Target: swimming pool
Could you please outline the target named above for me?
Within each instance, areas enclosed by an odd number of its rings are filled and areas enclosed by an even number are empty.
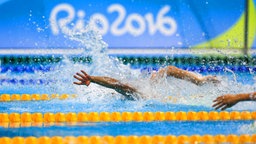
[[[213,110],[212,101],[218,96],[229,93],[244,93],[256,91],[255,87],[256,57],[254,52],[256,47],[255,30],[255,0],[235,1],[202,0],[154,1],[150,2],[146,0],[101,1],[43,0],[38,1],[27,0],[25,5],[23,1],[15,0],[0,0],[0,37],[1,41],[0,46],[0,144],[102,144],[209,144],[218,143],[225,144],[230,143],[235,144],[256,143],[256,106],[254,102],[247,102],[239,103],[225,111]],[[128,100],[117,92],[92,83],[89,87],[75,85],[73,75],[82,69],[91,75],[106,76],[115,78],[123,82],[131,84],[144,94],[145,98],[134,101]],[[171,77],[159,78],[152,84],[150,77],[153,71],[169,65],[173,65],[185,70],[192,71],[199,75],[216,75],[220,83],[208,83],[198,86],[187,81]]]
[[[60,143],[64,141],[71,142],[87,139],[90,143],[105,142],[109,142],[106,137],[116,143],[126,143],[131,139],[135,142],[142,142],[146,143],[155,142],[168,142],[176,140],[183,143],[193,140],[199,142],[210,142],[214,140],[232,141],[249,142],[255,141],[255,124],[254,120],[256,119],[255,106],[254,102],[248,102],[240,103],[224,112],[216,111],[211,107],[213,98],[219,95],[230,92],[246,92],[254,90],[254,66],[248,62],[247,65],[219,63],[216,64],[211,60],[213,64],[209,63],[200,65],[196,64],[198,57],[188,58],[186,57],[169,60],[170,64],[205,75],[207,74],[216,75],[222,79],[221,86],[217,86],[211,84],[198,87],[185,81],[169,78],[160,87],[171,89],[171,93],[162,92],[168,96],[164,96],[136,101],[125,100],[121,95],[114,93],[110,90],[95,86],[90,89],[83,87],[71,85],[73,81],[72,76],[79,68],[83,67],[89,71],[95,72],[91,62],[87,61],[80,63],[75,62],[74,60],[58,59],[54,62],[39,64],[43,60],[35,60],[29,63],[15,64],[3,64],[1,67],[2,78],[1,79],[1,112],[0,116],[1,128],[1,140],[6,143],[9,141],[25,141],[30,138],[35,138],[37,142],[56,142]],[[141,59],[135,63],[128,58],[120,58],[124,64],[124,59],[131,65],[122,65],[121,71],[113,75],[108,71],[104,71],[106,75],[117,76],[121,73],[129,74],[129,78],[133,73],[136,78],[140,78],[140,74],[151,69],[157,69],[163,65],[158,61],[154,64],[154,58],[149,59],[151,64],[143,63]],[[132,71],[127,72],[126,66]],[[193,62],[187,62],[188,59]],[[171,85],[165,85],[171,82]]]

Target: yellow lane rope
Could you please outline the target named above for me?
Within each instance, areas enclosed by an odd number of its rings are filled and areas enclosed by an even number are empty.
[[[189,136],[185,135],[181,135],[177,136],[171,135],[164,136],[160,135],[148,136],[149,135],[138,136],[134,135],[128,136],[124,136],[120,135],[115,137],[106,135],[107,136],[77,136],[79,137],[69,136],[63,137],[57,136],[49,137],[45,136],[39,137],[16,137],[12,138],[6,137],[1,137],[0,139],[0,143],[3,144],[200,144],[220,144],[224,143],[237,144],[247,144],[256,143],[256,134],[250,135],[246,134],[238,135],[231,134],[229,135],[193,135]]]
[[[219,112],[215,111],[205,112],[207,111],[202,111],[196,112],[192,111],[186,112],[182,111],[176,112],[162,112],[157,112],[87,112],[80,112],[76,113],[74,112],[64,113],[60,112],[54,113],[49,112],[43,113],[38,112],[36,113],[30,113],[26,112],[22,113],[0,113],[0,126],[6,127],[10,127],[29,126],[35,124],[39,124],[40,127],[43,123],[47,124],[56,123],[70,123],[93,122],[132,122],[130,121],[139,122],[162,121],[217,121],[240,120],[256,120],[256,111],[252,112],[246,111],[230,111],[232,112],[223,111]]]
[[[4,102],[17,101],[35,101],[46,100],[57,99],[64,100],[70,98],[76,98],[77,95],[75,94],[1,94],[0,98],[0,102]]]

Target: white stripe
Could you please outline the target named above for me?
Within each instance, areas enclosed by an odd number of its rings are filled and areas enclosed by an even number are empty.
[[[179,48],[175,49],[153,49],[147,48],[149,49],[109,49],[109,54],[131,54],[136,55],[136,54],[161,55],[176,55],[193,54],[197,55],[202,54],[242,54],[242,52],[241,50],[231,49],[226,49],[222,50],[218,49],[190,49],[192,48],[183,49]]]
[[[36,49],[26,48],[24,49],[0,49],[0,55],[53,55],[51,54],[63,55],[67,54],[68,55],[72,54],[76,55],[77,54],[81,54],[83,51],[83,49]]]
[[[149,49],[151,48],[145,49],[134,49],[130,48],[132,49],[109,49],[109,54],[118,55],[128,55],[126,54],[133,55],[143,55],[141,54],[146,55],[163,55],[180,54],[190,53],[190,50],[186,49],[187,50],[172,49],[174,50],[170,49]]]
[[[119,48],[112,49],[114,48],[109,48],[107,53],[114,55],[173,55],[194,54],[242,54],[242,50],[232,49],[179,49],[181,48],[175,49],[168,49],[146,48]],[[6,49],[1,49],[0,47],[0,55],[55,55],[53,54],[60,55],[78,55],[83,53],[83,49],[77,49],[79,48],[73,49],[61,48],[55,49],[57,48],[49,49],[45,48],[37,49],[26,48],[22,49],[10,49],[12,48]],[[250,50],[251,55],[252,54],[256,54],[256,50]]]

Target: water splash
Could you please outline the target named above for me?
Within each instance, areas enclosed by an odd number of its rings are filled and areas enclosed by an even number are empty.
[[[37,71],[33,74],[29,74],[25,73],[16,75],[10,72],[5,73],[0,77],[9,78],[16,78],[17,80],[24,79],[42,79],[49,80],[49,82],[44,84],[35,84],[31,86],[20,84],[16,84],[10,87],[9,83],[3,83],[1,89],[9,93],[50,93],[48,94],[57,93],[67,93],[69,94],[74,93],[80,96],[76,99],[69,100],[66,102],[58,102],[54,101],[51,103],[72,103],[73,105],[80,104],[90,104],[91,106],[86,110],[94,110],[95,108],[93,104],[100,110],[109,109],[127,109],[131,110],[142,109],[152,104],[161,103],[162,106],[170,104],[179,105],[186,105],[211,107],[213,99],[220,95],[230,93],[253,92],[255,86],[238,83],[236,74],[230,70],[226,69],[227,73],[225,74],[232,73],[233,79],[229,80],[230,76],[219,75],[218,78],[221,79],[221,83],[217,85],[213,84],[206,84],[202,86],[198,86],[187,81],[170,77],[166,78],[159,78],[158,82],[152,85],[150,81],[150,74],[146,70],[145,74],[138,69],[131,69],[130,65],[125,65],[116,58],[114,57],[109,57],[108,52],[108,45],[103,41],[102,36],[89,25],[87,25],[82,31],[71,32],[67,37],[72,40],[77,41],[81,44],[81,48],[84,51],[79,56],[92,56],[92,64],[75,63],[67,56],[63,56],[62,62],[54,65],[54,71],[46,72]],[[96,84],[92,84],[88,87],[84,86],[79,86],[71,84],[76,80],[72,76],[83,69],[90,75],[107,76],[115,78],[125,83],[128,83],[139,89],[146,95],[146,99],[134,102],[129,102],[128,107],[123,107],[120,105],[120,100],[122,101],[124,97],[113,90],[105,88]],[[113,107],[117,101],[119,107]],[[161,67],[166,66],[166,64],[158,66]],[[233,108],[242,108],[236,106]],[[123,106],[125,104],[121,102]],[[246,107],[247,110],[250,107]]]

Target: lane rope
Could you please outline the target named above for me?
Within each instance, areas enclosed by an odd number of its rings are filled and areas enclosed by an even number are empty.
[[[0,98],[0,102],[4,102],[19,101],[32,101],[49,100],[56,99],[63,100],[71,98],[75,98],[78,96],[75,94],[1,94]]]
[[[77,136],[79,137],[69,136],[63,137],[57,136],[49,137],[45,136],[39,137],[12,137],[14,138],[6,137],[1,137],[0,139],[0,143],[3,144],[62,144],[66,143],[79,144],[198,144],[200,143],[209,144],[223,143],[242,144],[256,143],[256,134],[250,135],[246,134],[238,135],[231,134],[227,135],[211,135],[205,134],[207,135],[190,135],[192,136],[185,135],[181,135],[177,136],[171,135],[164,136],[160,135],[148,136],[150,135],[135,136],[137,135],[123,136],[124,135],[114,136],[107,135],[103,136]]]
[[[210,55],[206,55],[204,56],[194,56],[172,57],[168,57],[160,56],[156,57],[138,56],[139,57],[133,56],[117,56],[118,60],[122,61],[124,63],[134,63],[147,64],[166,63],[175,64],[179,63],[184,64],[205,64],[214,63],[237,65],[242,65],[246,63],[250,65],[255,65],[255,61],[256,57],[254,56],[249,57],[247,56],[237,56],[229,57],[231,56]],[[63,61],[63,57],[49,56],[0,56],[0,60],[2,63],[2,65],[32,65],[43,64],[43,66],[47,66],[47,64],[56,63]],[[70,61],[71,60],[76,63],[91,63],[93,59],[89,56],[86,57],[70,57]]]
[[[213,66],[206,66],[204,65],[200,66],[194,65],[190,65],[192,66],[178,66],[181,68],[185,70],[200,72],[226,72],[226,69],[230,69],[235,72],[255,72],[256,70],[255,66],[233,65],[227,65],[221,66],[223,65]],[[31,67],[13,66],[0,66],[0,73],[5,73],[9,71],[11,72],[22,73],[22,72],[33,73],[37,71],[48,72],[53,71],[56,69],[53,65],[52,67],[49,66],[45,68],[39,67],[29,66]],[[149,67],[141,66],[141,69],[145,70],[146,69],[152,69],[152,66]],[[158,69],[157,67],[154,68]]]
[[[230,111],[232,112],[223,111],[219,112],[215,111],[205,112],[207,111],[202,111],[196,112],[192,111],[186,112],[182,111],[174,112],[163,112],[159,111],[157,112],[87,112],[77,112],[79,113],[71,112],[65,113],[61,112],[53,113],[49,112],[43,113],[38,112],[36,113],[31,113],[27,112],[21,113],[0,113],[0,126],[5,127],[15,127],[42,126],[43,124],[48,125],[53,125],[61,123],[71,123],[73,124],[85,122],[141,122],[164,121],[224,121],[237,120],[235,121],[242,120],[256,120],[256,111],[251,112],[247,111]]]

